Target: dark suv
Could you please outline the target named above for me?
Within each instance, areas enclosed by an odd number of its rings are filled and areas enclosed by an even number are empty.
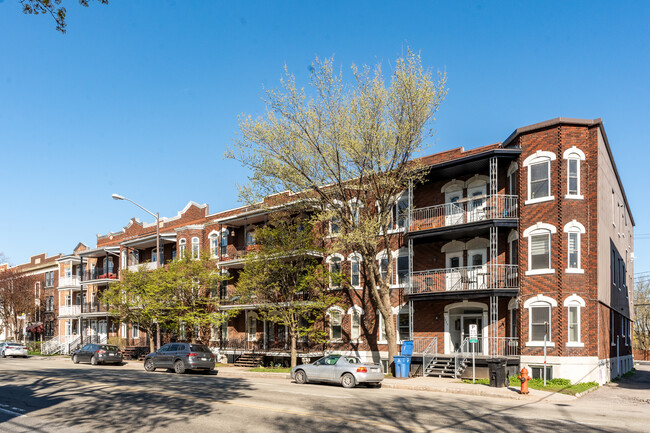
[[[145,358],[144,365],[144,369],[149,372],[155,371],[156,368],[166,368],[174,371],[180,374],[193,369],[200,370],[209,375],[215,366],[215,357],[208,347],[202,344],[194,343],[177,342],[165,344],[155,352],[149,353]]]

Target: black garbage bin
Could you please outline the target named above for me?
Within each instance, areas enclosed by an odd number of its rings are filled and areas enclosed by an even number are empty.
[[[492,358],[488,360],[489,379],[491,387],[505,387],[509,385],[508,381],[509,382],[506,371],[506,366],[507,358]]]

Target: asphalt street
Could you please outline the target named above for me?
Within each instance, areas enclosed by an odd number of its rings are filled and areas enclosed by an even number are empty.
[[[196,374],[178,375],[164,371],[146,373],[138,362],[117,366],[75,365],[67,359],[8,359],[0,359],[0,432],[116,432],[146,431],[167,432],[237,431],[256,432],[289,431],[358,431],[362,432],[405,431],[511,431],[544,432],[548,431],[595,432],[647,432],[650,424],[650,366],[642,366],[633,379],[604,387],[584,397],[558,402],[540,400],[524,401],[411,390],[358,388],[344,389],[338,386],[313,384],[298,385],[285,378],[230,377]]]

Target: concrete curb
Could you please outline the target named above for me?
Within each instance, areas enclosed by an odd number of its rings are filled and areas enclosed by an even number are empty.
[[[596,386],[580,393],[575,394],[575,397],[578,398],[591,393],[601,388],[601,386]]]

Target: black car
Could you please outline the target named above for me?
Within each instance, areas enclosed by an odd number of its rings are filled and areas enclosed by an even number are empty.
[[[86,344],[72,354],[72,360],[75,364],[81,362],[90,362],[93,366],[102,363],[110,363],[121,364],[123,360],[122,354],[117,346],[102,344]]]
[[[193,369],[200,370],[209,375],[213,371],[215,364],[215,357],[208,347],[202,344],[194,343],[178,342],[165,344],[155,352],[149,353],[145,358],[144,369],[149,372],[155,371],[156,368],[166,368],[174,371],[180,374]]]

